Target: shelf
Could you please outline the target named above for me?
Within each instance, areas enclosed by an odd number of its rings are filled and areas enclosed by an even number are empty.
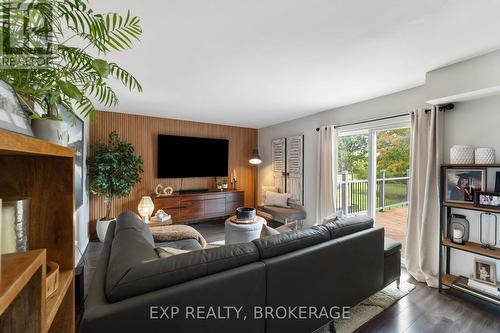
[[[495,259],[500,259],[500,249],[498,248],[495,250],[484,248],[480,244],[472,242],[466,242],[466,244],[458,244],[454,243],[449,239],[445,239],[442,241],[442,245],[452,248],[472,253],[484,256]]]
[[[453,283],[457,280],[457,277],[453,275],[449,274],[447,274],[442,276],[442,284],[448,287],[452,287]]]
[[[18,295],[30,281],[37,271],[45,264],[46,258],[46,250],[34,250],[32,251],[24,252],[1,255],[2,264],[1,267],[0,294],[0,314],[1,316]]]
[[[500,164],[444,164],[446,165],[442,165],[442,167],[453,168],[500,168]]]
[[[444,202],[443,201],[443,206],[451,208],[463,209],[468,210],[478,211],[492,213],[496,213],[500,214],[500,210],[489,208],[476,207],[471,204],[454,203]]]
[[[452,276],[454,279],[451,285],[446,285],[454,289],[464,292],[468,294],[495,304],[500,306],[500,298],[494,296],[473,288],[468,287],[468,278],[462,276],[458,277]],[[445,276],[443,276],[444,281]],[[444,282],[443,280],[443,284],[445,284]]]
[[[69,288],[73,280],[73,270],[64,270],[59,272],[59,286],[57,290],[46,300],[46,331],[48,331],[55,317],[66,294],[70,288]]]
[[[54,144],[32,137],[1,129],[0,130],[0,155],[20,155],[43,156],[49,156],[66,157],[70,158],[74,157],[75,153],[73,149]]]

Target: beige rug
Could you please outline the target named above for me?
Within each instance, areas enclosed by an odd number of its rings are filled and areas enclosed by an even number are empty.
[[[416,286],[410,283],[402,282],[399,289],[396,287],[396,281],[383,290],[366,299],[351,309],[350,319],[345,319],[335,320],[334,322],[336,333],[349,333],[354,332],[363,325],[381,313],[402,298],[409,294]],[[329,323],[314,332],[315,333],[326,333],[330,332],[329,327]]]

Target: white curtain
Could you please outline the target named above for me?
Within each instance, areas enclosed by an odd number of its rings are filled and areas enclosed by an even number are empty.
[[[334,130],[334,126],[324,126],[319,128],[318,139],[318,174],[317,181],[318,187],[317,198],[316,221],[317,224],[322,224],[325,217],[335,212],[335,199],[336,177],[333,175],[336,175],[336,158],[333,147],[335,135]]]
[[[439,231],[440,215],[439,192],[439,176],[442,159],[442,143],[443,127],[442,114],[435,107],[429,113],[424,110],[417,110],[411,114],[411,130],[412,134],[411,151],[411,166],[409,212],[406,241],[405,261],[408,272],[417,280],[421,282],[426,282],[428,286],[437,287],[438,283],[439,257]]]

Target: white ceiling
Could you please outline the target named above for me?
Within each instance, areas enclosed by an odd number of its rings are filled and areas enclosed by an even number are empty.
[[[94,9],[102,11],[116,11],[124,13],[129,9],[141,18],[144,32],[141,43],[129,52],[111,54],[110,58],[121,64],[139,79],[145,89],[142,94],[130,93],[125,89],[117,89],[121,102],[114,111],[249,127],[259,128],[423,84],[426,71],[500,48],[500,1],[492,0],[273,0],[90,0]]]

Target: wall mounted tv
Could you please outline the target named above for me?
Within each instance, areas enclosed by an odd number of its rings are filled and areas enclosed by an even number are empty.
[[[228,177],[228,162],[229,140],[179,136],[163,135],[158,135],[157,168],[157,178],[176,178],[199,177]]]

